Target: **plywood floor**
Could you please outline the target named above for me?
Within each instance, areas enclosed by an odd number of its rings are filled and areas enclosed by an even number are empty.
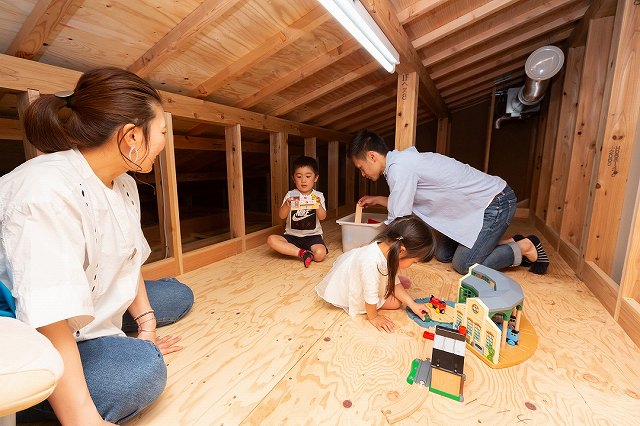
[[[314,289],[341,251],[340,228],[327,222],[324,226],[330,252],[328,259],[305,270],[300,261],[272,253],[266,245],[178,277],[193,288],[197,298],[194,308],[181,322],[162,330],[161,336],[168,333],[182,335],[185,349],[167,357],[169,376],[167,389],[156,403],[129,424],[136,425],[301,425],[379,425],[387,423],[380,409],[399,399],[410,388],[405,380],[412,360],[418,353],[422,329],[401,310],[389,313],[400,328],[393,334],[378,333],[363,316],[352,320],[340,309],[330,306],[317,297]],[[526,295],[525,312],[540,337],[538,350],[530,360],[512,368],[493,370],[469,353],[466,359],[465,402],[458,402],[430,393],[422,408],[398,424],[538,424],[640,424],[640,351],[557,254],[550,252],[552,265],[547,276],[534,275],[519,267],[507,273],[522,284]],[[453,299],[458,276],[448,265],[434,261],[424,265],[415,265],[405,273],[414,281],[410,294],[417,298],[434,294]],[[526,234],[533,228],[517,222],[511,230]],[[343,404],[347,399],[353,404],[347,409]]]

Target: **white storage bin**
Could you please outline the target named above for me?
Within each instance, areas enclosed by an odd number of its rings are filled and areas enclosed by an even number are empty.
[[[335,221],[341,225],[342,237],[342,241],[343,253],[355,248],[369,244],[375,237],[378,234],[384,230],[387,226],[383,223],[387,218],[387,214],[371,213],[362,213],[362,223],[354,223],[355,213],[349,215]],[[375,224],[367,224],[368,219],[372,219],[380,222]]]

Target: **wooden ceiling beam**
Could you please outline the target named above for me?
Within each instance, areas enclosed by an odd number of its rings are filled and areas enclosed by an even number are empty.
[[[275,82],[270,83],[257,92],[242,100],[234,104],[234,107],[246,109],[256,105],[264,99],[308,77],[360,49],[362,47],[356,40],[350,39],[326,52],[312,61],[289,73]]]
[[[9,55],[31,60],[37,57],[43,46],[49,39],[52,32],[66,15],[70,7],[73,3],[73,0],[39,0],[36,4],[5,53]]]
[[[514,86],[518,84],[522,84],[524,80],[524,73],[522,70],[511,75],[508,80],[504,81],[499,84],[497,84],[493,81],[486,82],[482,84],[474,86],[465,91],[458,93],[446,98],[448,105],[458,105],[467,101],[478,95],[492,93],[493,89],[499,90],[501,88],[507,88],[507,86]]]
[[[397,14],[398,19],[401,24],[405,25],[444,4],[450,0],[420,0],[399,12]]]
[[[416,72],[419,78],[420,86],[419,94],[420,98],[437,117],[446,117],[449,113],[446,105],[441,96],[422,63],[421,58],[416,51],[403,27],[398,20],[397,13],[389,0],[363,0],[362,3],[369,12],[378,25],[399,53],[400,57],[400,63],[397,67],[397,73],[412,72]]]
[[[353,126],[356,124],[361,125],[365,122],[369,122],[371,118],[381,115],[388,114],[395,116],[395,112],[396,106],[395,102],[391,103],[384,104],[378,107],[367,110],[367,111],[355,116],[348,120],[344,120],[335,127],[342,130]]]
[[[375,105],[385,102],[390,102],[391,97],[395,98],[396,94],[396,90],[389,90],[383,93],[380,93],[362,102],[357,103],[357,105],[340,112],[332,112],[322,119],[317,121],[313,121],[312,124],[323,127],[336,122],[347,118],[355,114],[359,114]]]
[[[12,140],[23,141],[23,132],[19,120],[15,119],[0,118],[0,140]]]
[[[284,104],[266,112],[267,114],[275,116],[281,116],[303,105],[313,101],[333,91],[342,86],[357,80],[378,70],[381,67],[377,61],[372,61],[320,87],[299,97],[289,101]]]
[[[617,0],[592,0],[591,4],[567,41],[567,47],[575,47],[585,45],[589,26],[591,20],[609,16],[614,16],[617,8]]]
[[[443,95],[448,102],[464,97],[468,93],[472,93],[480,88],[485,88],[490,89],[496,86],[506,87],[513,84],[513,80],[521,77],[524,75],[524,71],[523,67],[501,68],[486,76],[481,78],[462,83],[453,87],[447,91],[443,91]],[[499,78],[500,81],[497,85],[495,80]]]
[[[174,53],[178,51],[209,25],[234,7],[241,0],[204,0],[201,4],[179,23],[174,27],[146,52],[128,67],[128,70],[137,74],[142,77],[146,77],[154,69]]]
[[[487,58],[482,64],[478,63],[476,66],[465,69],[466,71],[458,73],[449,73],[441,80],[436,80],[437,87],[442,91],[444,88],[465,80],[470,79],[478,75],[483,75],[498,66],[510,63],[520,60],[523,67],[529,54],[538,48],[550,44],[554,44],[566,39],[571,33],[572,29],[569,28],[564,31],[554,34],[541,40],[537,38],[535,41],[526,44],[504,56]]]
[[[454,45],[449,45],[441,50],[427,55],[423,63],[427,67],[444,60],[453,55],[457,55],[469,49],[487,42],[502,34],[507,33],[516,34],[519,27],[540,19],[563,7],[575,2],[575,0],[553,0],[541,4],[537,7],[533,9],[525,11],[521,14],[492,27],[487,30],[467,38],[460,42]],[[435,46],[439,46],[445,43],[439,43]]]
[[[220,139],[201,137],[174,135],[174,145],[175,149],[195,150],[216,151],[226,151],[225,139]],[[250,142],[242,141],[241,147],[243,152],[262,153],[269,153],[269,143],[264,144],[257,142]]]
[[[429,44],[437,41],[489,16],[496,13],[509,6],[515,4],[518,0],[493,0],[485,4],[423,35],[418,37],[412,41],[412,45],[416,50],[420,50]]]
[[[488,57],[513,48],[515,46],[554,31],[581,18],[586,10],[587,6],[583,6],[566,15],[561,16],[551,22],[546,23],[527,32],[516,35],[508,38],[504,38],[501,42],[485,50],[482,50],[473,55],[463,55],[461,59],[448,65],[433,70],[432,74],[435,79],[458,70],[469,66]]]
[[[392,82],[395,86],[397,83],[397,78],[395,74],[393,74],[383,79],[367,85],[353,92],[346,96],[341,97],[335,101],[329,103],[317,108],[313,108],[308,111],[296,113],[295,119],[300,122],[306,122],[313,118],[330,112],[346,104],[378,90],[382,90],[385,86],[389,86]]]
[[[189,92],[187,95],[203,99],[207,97],[225,84],[230,80],[241,75],[259,63],[266,60],[270,57],[305,35],[309,33],[332,18],[323,6],[318,5],[308,13],[287,27],[270,37],[257,47],[247,54],[235,60],[224,68]]]

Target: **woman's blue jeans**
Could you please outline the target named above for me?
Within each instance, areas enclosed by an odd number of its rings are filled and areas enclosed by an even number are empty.
[[[461,274],[467,274],[470,266],[476,263],[498,270],[521,263],[521,254],[516,244],[509,244],[497,245],[510,224],[515,213],[517,200],[513,190],[507,185],[503,191],[496,195],[484,212],[484,219],[482,227],[474,245],[469,248],[436,231],[436,246],[435,255],[436,259],[442,262],[452,262],[454,269]]]
[[[134,416],[158,398],[165,388],[167,377],[167,370],[162,354],[152,342],[131,337],[119,336],[107,336],[79,342],[78,347],[89,392],[100,414],[105,420],[115,423],[120,423]],[[158,327],[174,323],[184,316],[192,308],[194,297],[191,289],[174,278],[168,278],[155,281],[145,281],[146,288],[150,303],[155,312]],[[57,419],[49,403],[45,400],[41,403],[17,414],[17,422],[29,422]],[[123,316],[123,331],[132,332],[137,331],[137,326],[128,313]]]

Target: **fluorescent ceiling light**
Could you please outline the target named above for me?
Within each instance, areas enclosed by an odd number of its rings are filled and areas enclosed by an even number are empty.
[[[396,64],[399,64],[399,54],[392,45],[359,0],[318,0],[379,63],[390,73],[394,72]]]

